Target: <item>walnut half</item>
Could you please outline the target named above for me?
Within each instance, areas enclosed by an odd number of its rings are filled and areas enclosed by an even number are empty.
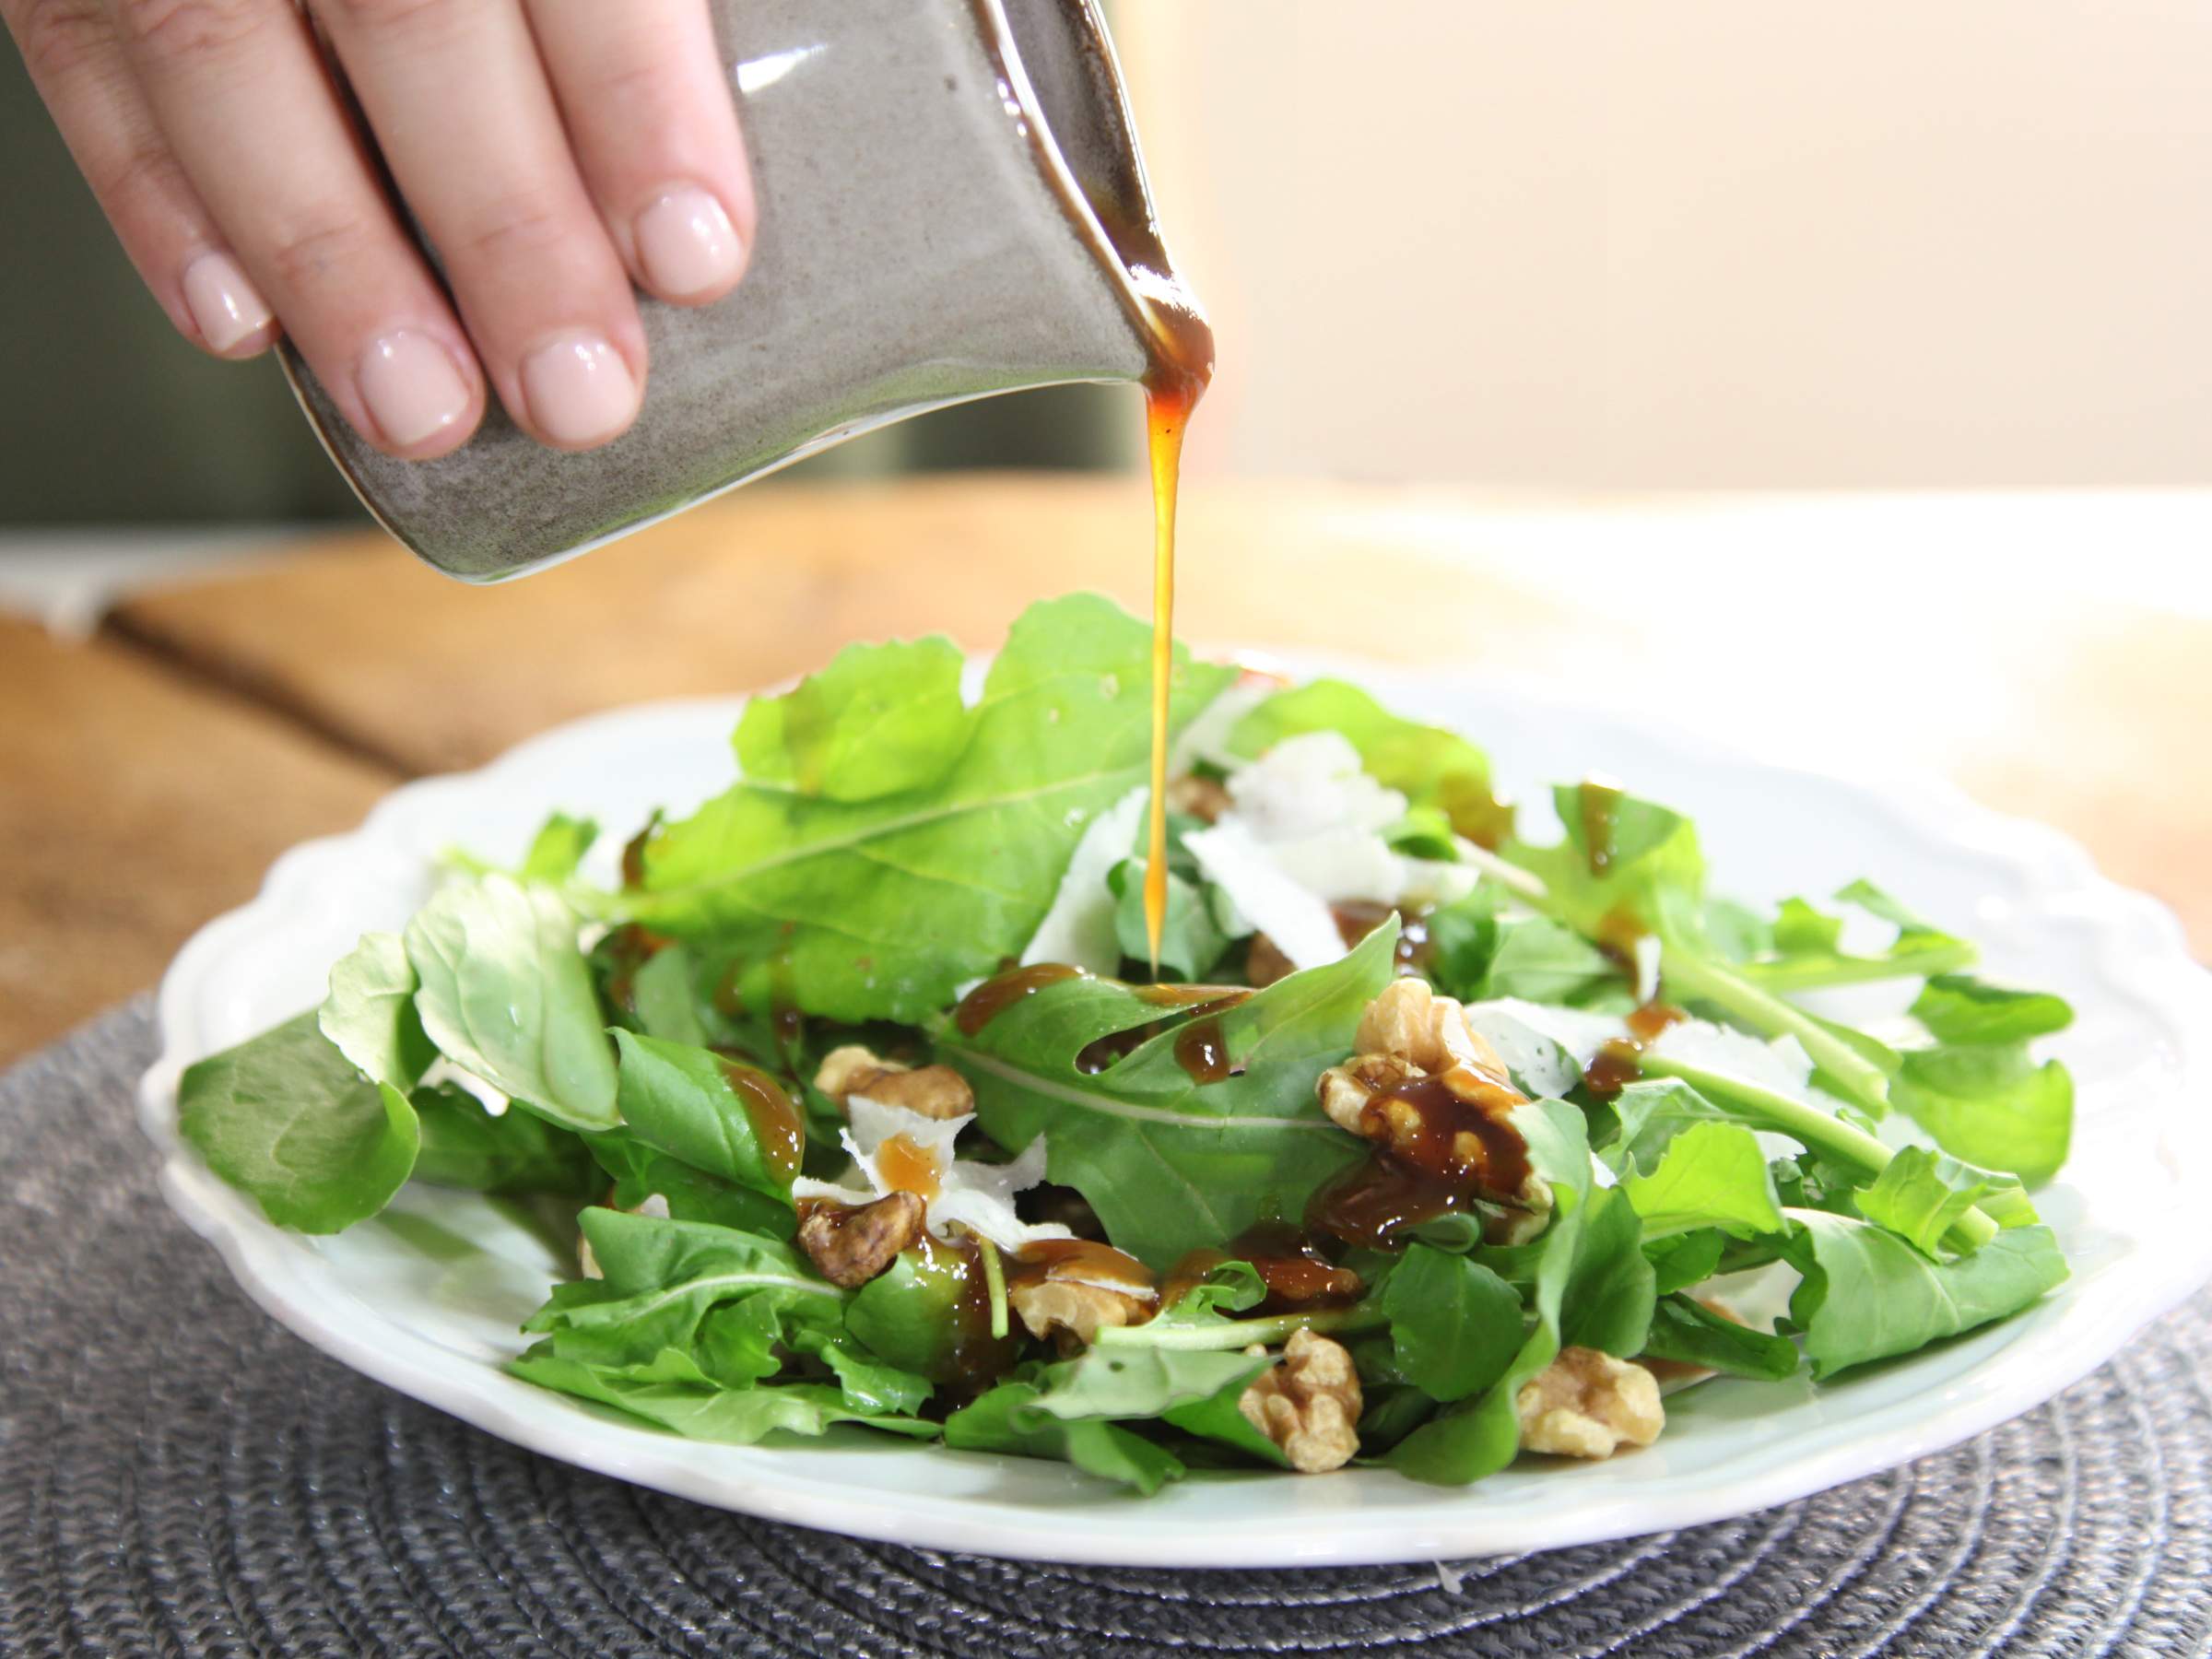
[[[1358,1450],[1357,1424],[1364,1404],[1358,1374],[1348,1351],[1336,1342],[1302,1328],[1290,1336],[1281,1359],[1250,1382],[1238,1401],[1241,1415],[1283,1451],[1293,1469],[1306,1474],[1340,1468]]]
[[[1521,1388],[1515,1399],[1522,1450],[1592,1459],[1608,1458],[1623,1443],[1638,1447],[1653,1444],[1664,1427],[1665,1416],[1657,1382],[1648,1370],[1585,1347],[1569,1347],[1545,1370]]]
[[[1364,1013],[1356,1036],[1356,1049],[1362,1055],[1388,1054],[1408,1063],[1432,1075],[1461,1065],[1496,1084],[1510,1087],[1509,1071],[1489,1043],[1468,1024],[1464,1006],[1455,998],[1436,995],[1426,980],[1408,975],[1395,980],[1375,997]]]
[[[818,1271],[834,1284],[849,1288],[866,1283],[887,1269],[900,1252],[921,1238],[927,1210],[924,1200],[911,1192],[894,1192],[864,1206],[820,1203],[811,1206],[798,1226],[796,1241]]]
[[[965,1078],[953,1067],[939,1064],[916,1069],[879,1057],[865,1046],[854,1044],[837,1047],[825,1056],[815,1077],[815,1086],[842,1109],[855,1093],[883,1105],[901,1107],[935,1120],[947,1120],[970,1114],[975,1110],[972,1090]]]
[[[1041,1339],[1056,1332],[1078,1345],[1088,1347],[1100,1328],[1124,1326],[1149,1317],[1151,1307],[1133,1296],[1092,1284],[1050,1279],[1009,1287],[1007,1302],[1033,1336]]]

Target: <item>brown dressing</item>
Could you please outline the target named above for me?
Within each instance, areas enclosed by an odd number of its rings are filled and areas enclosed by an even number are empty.
[[[1159,1287],[1154,1276],[1139,1260],[1103,1242],[1082,1239],[1035,1241],[1008,1260],[1006,1265],[1006,1279],[1010,1288],[1039,1284],[1050,1279],[1071,1279],[1115,1290],[1147,1302],[1157,1297]]]
[[[1200,1087],[1218,1083],[1238,1074],[1218,1018],[1210,1017],[1193,1019],[1180,1030],[1173,1045],[1174,1057],[1179,1066]]]
[[[983,982],[963,998],[954,1011],[955,1025],[964,1036],[974,1037],[1006,1009],[1051,985],[1072,978],[1088,977],[1084,971],[1066,964],[1039,963],[1012,969]]]
[[[1655,1001],[1633,1009],[1624,1019],[1630,1034],[1628,1039],[1611,1041],[1603,1045],[1584,1071],[1584,1087],[1598,1100],[1612,1100],[1628,1084],[1642,1077],[1641,1057],[1645,1048],[1670,1026],[1686,1018],[1683,1009]]]
[[[725,1079],[744,1108],[756,1140],[767,1162],[786,1182],[797,1175],[806,1139],[802,1121],[785,1091],[769,1075],[753,1066],[724,1058],[720,1063]]]
[[[1358,1274],[1335,1264],[1317,1237],[1283,1221],[1257,1223],[1230,1241],[1227,1256],[1251,1264],[1268,1292],[1257,1313],[1281,1312],[1312,1306],[1346,1303],[1357,1300],[1364,1288]]]
[[[1379,1141],[1368,1159],[1317,1193],[1306,1214],[1313,1230],[1367,1248],[1394,1248],[1406,1230],[1441,1215],[1471,1207],[1478,1191],[1507,1195],[1520,1191],[1532,1173],[1525,1142],[1506,1115],[1524,1101],[1518,1093],[1459,1067],[1452,1075],[1415,1078],[1376,1096],[1364,1109],[1363,1119],[1380,1133],[1389,1127],[1388,1147]]]
[[[935,1157],[903,1132],[885,1138],[876,1150],[877,1171],[883,1183],[891,1190],[911,1193],[927,1201],[937,1197],[940,1182],[940,1166]]]
[[[639,970],[671,941],[644,928],[641,924],[631,923],[621,926],[609,935],[605,947],[613,963],[606,984],[608,998],[623,1014],[635,1016],[635,978]]]

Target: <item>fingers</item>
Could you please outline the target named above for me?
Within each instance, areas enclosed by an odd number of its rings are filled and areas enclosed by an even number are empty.
[[[666,301],[703,304],[726,295],[742,275],[754,239],[755,204],[728,76],[717,49],[704,0],[526,0],[529,19],[589,191],[616,248],[641,286]]]
[[[247,359],[265,350],[276,334],[269,305],[227,248],[212,217],[181,168],[140,91],[112,19],[93,0],[14,0],[4,8],[31,76],[77,162],[147,286],[184,336],[218,357]]]
[[[340,105],[306,25],[289,0],[117,0],[124,45],[154,116],[234,254],[352,425],[392,453],[418,458],[447,453],[466,439],[485,407],[483,378],[451,306],[404,233]]]
[[[515,0],[324,0],[317,8],[401,191],[436,249],[491,382],[515,419],[546,444],[578,450],[603,444],[628,428],[638,409],[648,358],[629,276],[582,184],[524,17]],[[634,0],[594,0],[610,14],[627,14]]]

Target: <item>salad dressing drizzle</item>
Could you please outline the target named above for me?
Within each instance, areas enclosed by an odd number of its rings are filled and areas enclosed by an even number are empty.
[[[1009,1007],[1053,983],[1078,977],[1088,977],[1083,970],[1066,964],[1047,962],[1012,969],[988,979],[970,992],[956,1007],[953,1020],[962,1035],[971,1038],[979,1034],[991,1020]]]
[[[1599,1050],[1584,1071],[1584,1086],[1594,1097],[1606,1101],[1617,1096],[1624,1086],[1641,1077],[1641,1054],[1668,1027],[1687,1017],[1683,1009],[1666,1004],[1654,1002],[1641,1005],[1624,1018],[1630,1036],[1607,1041]]]
[[[806,1135],[801,1119],[785,1090],[770,1076],[757,1067],[724,1057],[719,1062],[725,1079],[744,1109],[755,1138],[766,1160],[786,1182],[798,1174]]]

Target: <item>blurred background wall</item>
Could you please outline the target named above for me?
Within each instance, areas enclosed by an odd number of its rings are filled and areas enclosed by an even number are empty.
[[[2176,484],[2212,481],[2212,7],[2198,0],[1117,0],[1116,30],[1171,236],[1216,315],[1224,359],[1215,405],[1192,430],[1194,470],[1450,479],[1591,488]]]
[[[1216,314],[1224,359],[1214,402],[1192,435],[1192,472],[1430,479],[1574,489],[2184,484],[2212,482],[2212,6],[2200,0],[1862,0],[1848,6],[1786,0],[1113,0],[1114,21],[1171,240]],[[17,523],[309,517],[349,510],[272,369],[209,364],[172,339],[114,246],[11,57],[0,69],[0,516]],[[832,472],[987,465],[1119,465],[1136,425],[1126,389],[1067,389],[947,413],[809,464]]]

